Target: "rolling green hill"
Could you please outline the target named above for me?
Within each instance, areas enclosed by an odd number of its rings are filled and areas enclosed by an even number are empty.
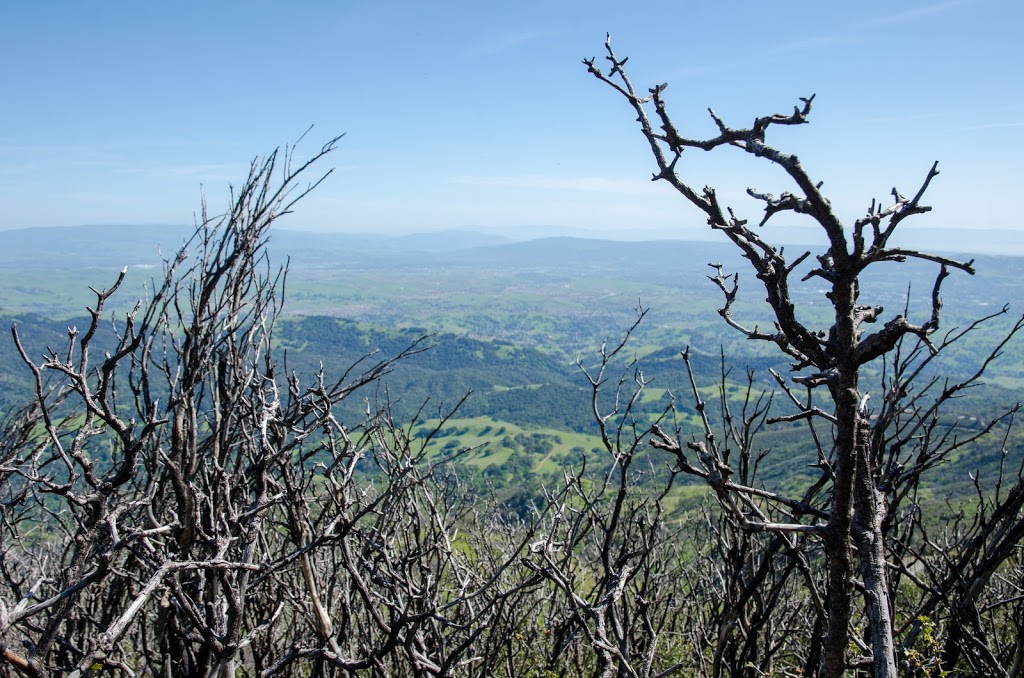
[[[464,461],[492,486],[515,473],[550,474],[554,460],[569,461],[597,445],[588,385],[574,362],[592,365],[603,340],[615,341],[633,321],[637,303],[651,309],[616,370],[642,369],[650,384],[639,409],[643,417],[657,416],[674,395],[685,426],[694,424],[687,397],[688,379],[678,352],[689,345],[706,398],[713,399],[723,350],[738,377],[746,366],[756,370],[758,387],[771,389],[767,368],[788,369],[770,348],[746,342],[719,319],[720,292],[706,279],[708,261],[740,271],[741,299],[735,310],[739,321],[753,324],[763,317],[759,292],[730,247],[715,243],[672,241],[628,243],[562,238],[510,243],[460,232],[408,238],[278,233],[272,239],[272,256],[281,262],[291,255],[284,316],[276,327],[275,342],[288,369],[311,378],[322,362],[329,379],[369,354],[371,360],[394,355],[425,334],[431,349],[399,364],[385,380],[398,418],[443,415],[470,393],[437,446],[479,448]],[[108,285],[122,266],[129,265],[129,276],[111,307],[122,311],[144,294],[144,282],[160,272],[160,243],[180,242],[187,230],[170,228],[83,227],[77,230],[0,231],[0,314],[17,325],[31,356],[65,346],[68,325],[85,326],[82,310],[93,298],[87,287]],[[1010,257],[980,257],[977,276],[955,275],[945,282],[946,328],[958,326],[1023,296],[1016,270],[1022,260]],[[989,375],[987,388],[972,391],[946,414],[964,427],[1019,399],[1024,387],[1024,346],[1011,344]],[[892,266],[864,284],[863,298],[887,306],[886,316],[902,310],[908,298],[912,317],[927,310],[935,267],[912,263]],[[7,409],[30,396],[30,375],[8,339],[0,341],[0,409]],[[790,475],[805,462],[796,430],[781,427],[765,437],[766,444],[785,453],[773,455],[764,470],[769,477]],[[934,369],[941,376],[962,377],[969,373],[998,332],[986,332],[971,338]],[[936,485],[957,485],[974,466],[998,462],[988,449],[935,471]],[[794,297],[804,318],[828,310],[819,284],[795,288]]]

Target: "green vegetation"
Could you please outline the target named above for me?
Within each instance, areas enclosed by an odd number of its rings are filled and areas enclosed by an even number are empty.
[[[616,336],[632,319],[636,297],[653,307],[627,352],[651,382],[642,397],[639,410],[652,417],[663,411],[673,395],[685,392],[687,378],[679,352],[689,344],[705,400],[716,400],[722,351],[736,368],[749,367],[758,374],[758,388],[773,389],[767,369],[787,370],[787,362],[732,333],[717,317],[712,285],[696,271],[666,273],[665,260],[686,256],[728,261],[729,251],[710,243],[620,243],[559,239],[438,253],[403,250],[373,254],[359,247],[333,252],[328,235],[324,242],[293,260],[286,293],[288,314],[279,319],[274,335],[274,346],[282,350],[289,370],[311,375],[323,364],[331,377],[362,358],[366,365],[397,353],[421,335],[429,335],[430,350],[400,363],[385,377],[397,416],[408,419],[426,404],[425,415],[442,412],[470,393],[457,415],[469,432],[437,439],[449,448],[480,448],[461,459],[468,469],[483,471],[506,462],[500,451],[501,427],[515,435],[561,436],[552,453],[532,453],[527,445],[518,451],[533,463],[525,477],[541,485],[565,461],[571,448],[593,449],[596,441],[587,388],[575,360],[591,356],[605,337]],[[117,251],[76,268],[70,258],[60,273],[29,265],[30,255],[7,249],[13,268],[0,271],[0,313],[20,326],[31,356],[66,344],[68,326],[87,326],[88,286],[118,270]],[[1015,258],[985,257],[975,278],[959,277],[948,282],[946,327],[962,326],[971,314],[1023,295]],[[986,388],[972,390],[944,415],[965,432],[979,427],[986,412],[996,412],[1024,391],[1024,348],[1012,344],[986,377]],[[1000,462],[996,442],[992,448],[959,455],[930,473],[928,483],[941,496],[970,493],[966,475]],[[765,445],[788,453],[772,456],[761,472],[773,481],[800,474],[799,426],[776,427],[762,435]],[[10,342],[0,342],[0,411],[25,400],[30,395],[28,374]],[[150,269],[130,270],[123,288],[109,301],[112,321],[134,302],[155,266],[156,251],[146,260],[138,243],[130,253]],[[962,378],[985,349],[987,335],[978,334],[954,348],[936,370],[944,377]],[[886,304],[896,308],[906,303],[906,288],[883,279],[873,282]],[[679,402],[681,421],[696,432],[698,423],[687,403]],[[927,268],[904,265],[918,276],[912,289],[927,290]],[[651,257],[656,265],[634,267],[633,260]],[[743,396],[738,384],[727,391],[732,401]],[[747,305],[737,313],[755,315],[758,307]],[[911,296],[919,305],[926,302],[924,292]],[[810,290],[801,291],[808,300],[816,295]],[[365,405],[347,404],[353,413]]]

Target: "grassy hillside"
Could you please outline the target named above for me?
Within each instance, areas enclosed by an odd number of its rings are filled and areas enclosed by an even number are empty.
[[[616,370],[642,369],[650,384],[638,410],[642,417],[657,417],[674,397],[685,435],[697,430],[680,351],[689,344],[705,399],[715,402],[722,350],[738,379],[747,366],[755,371],[757,388],[773,389],[767,369],[786,370],[788,366],[771,348],[745,342],[719,319],[720,292],[706,279],[709,260],[740,271],[741,300],[734,311],[742,323],[764,321],[760,294],[728,246],[680,241],[621,243],[563,238],[511,243],[460,234],[403,239],[280,233],[273,256],[292,255],[285,316],[276,328],[276,347],[288,368],[310,379],[322,363],[328,378],[338,377],[353,363],[394,355],[425,334],[430,349],[402,363],[385,380],[398,418],[441,416],[471,393],[442,434],[431,443],[440,449],[473,448],[461,461],[479,481],[495,488],[515,477],[540,480],[597,446],[589,390],[575,362],[592,365],[603,340],[615,341],[634,319],[637,302],[651,309]],[[4,265],[0,270],[0,314],[17,323],[31,356],[65,346],[68,325],[84,326],[83,308],[94,300],[87,287],[108,285],[122,266],[130,263],[128,279],[111,306],[121,312],[145,294],[145,282],[160,271],[159,242],[181,241],[185,230],[89,227],[93,230],[0,233]],[[946,328],[955,328],[1022,296],[1016,258],[985,257],[977,262],[977,276],[953,275],[945,284]],[[969,429],[1017,399],[1024,388],[1024,348],[1017,341],[989,373],[987,388],[972,391],[946,412],[950,422]],[[887,317],[909,304],[911,318],[926,311],[935,271],[930,265],[892,266],[865,283],[862,298],[885,306]],[[775,450],[761,471],[775,483],[794,481],[809,460],[800,427],[779,427],[764,436],[763,444]],[[30,396],[30,376],[8,339],[0,341],[0,410]],[[939,377],[963,377],[971,372],[999,334],[998,329],[972,336],[932,370]],[[934,486],[964,489],[967,472],[999,464],[997,444],[965,454],[931,473]],[[803,317],[812,319],[828,310],[819,284],[798,287],[793,294]],[[63,238],[68,246],[52,256],[38,256]],[[866,384],[882,377],[868,371]]]

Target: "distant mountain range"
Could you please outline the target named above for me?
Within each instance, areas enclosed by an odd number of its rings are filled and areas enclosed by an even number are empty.
[[[136,264],[149,265],[160,263],[162,256],[175,253],[194,231],[193,227],[181,225],[83,225],[73,226],[0,230],[0,265],[16,266],[26,264],[35,267],[45,262],[61,268],[69,267],[80,268],[132,265]],[[324,261],[380,255],[437,253],[510,243],[511,239],[472,231],[448,231],[399,236],[340,233],[315,233],[281,229],[272,231],[271,248],[275,255],[288,256],[313,265]]]
[[[310,233],[283,229],[272,231],[269,246],[272,263],[290,265],[290,312],[304,314],[367,314],[375,308],[375,322],[401,323],[413,310],[399,306],[402,297],[422,313],[431,297],[439,304],[432,314],[445,315],[445,304],[462,295],[517,294],[528,288],[531,295],[556,296],[570,306],[560,312],[585,310],[591,302],[566,296],[566,284],[579,291],[588,286],[604,288],[602,294],[627,295],[651,304],[658,294],[699,293],[702,303],[717,299],[707,279],[709,263],[721,263],[727,272],[739,272],[751,301],[750,266],[728,241],[615,241],[569,237],[553,237],[522,241],[474,231],[457,230],[401,236],[341,233]],[[57,318],[79,313],[92,300],[88,287],[109,284],[120,269],[129,267],[128,280],[112,301],[133,305],[142,286],[159,273],[163,258],[173,256],[194,230],[180,225],[119,226],[91,225],[0,231],[0,310],[37,312]],[[962,259],[978,258],[976,276],[959,275],[943,288],[946,301],[962,310],[996,307],[1021,297],[1017,257],[952,253]],[[905,265],[874,267],[863,283],[873,299],[892,308],[905,298],[911,280],[916,295],[926,300],[937,269],[931,262],[911,261]],[[810,283],[793,288],[794,300],[812,304],[824,292]],[[473,317],[488,312],[488,307],[476,308],[477,299],[462,309]],[[792,262],[808,245],[787,246],[787,258]],[[452,298],[442,304],[441,289]]]
[[[547,237],[524,241],[472,230],[451,230],[398,236],[360,233],[322,233],[279,229],[272,231],[270,249],[275,258],[290,257],[294,267],[317,267],[344,263],[378,265],[382,259],[390,264],[407,259],[422,262],[424,258],[440,257],[452,263],[490,261],[528,256],[550,263],[565,262],[568,249],[572,260],[585,262],[587,253],[604,252],[612,242],[624,257],[633,254],[662,259],[666,248],[678,252],[680,248],[701,259],[718,256],[731,258],[735,250],[721,236],[716,240],[613,241],[575,237]],[[0,230],[0,267],[51,266],[57,269],[154,265],[177,250],[194,229],[183,225],[87,225],[77,226]],[[896,245],[932,251],[942,243],[941,251],[966,254],[1024,255],[1024,231],[942,231],[941,236],[927,231],[904,229]],[[780,229],[775,230],[779,243],[797,249],[814,245],[806,229]]]

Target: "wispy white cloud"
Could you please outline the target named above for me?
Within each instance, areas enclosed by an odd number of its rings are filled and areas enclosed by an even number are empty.
[[[878,16],[861,23],[862,26],[872,26],[905,23],[948,11],[956,7],[967,4],[970,0],[942,0],[944,1],[922,5],[886,15]]]
[[[1014,121],[1012,122],[997,122],[978,124],[953,128],[949,130],[953,132],[972,131],[991,130],[1017,128],[1024,127],[1024,121]]]
[[[452,182],[466,185],[489,186],[545,190],[594,192],[624,194],[649,194],[651,185],[650,181],[612,179],[600,177],[558,177],[539,175],[495,176],[463,175],[450,178]]]
[[[819,52],[852,45],[862,44],[877,39],[873,34],[862,29],[876,26],[906,23],[943,13],[968,4],[974,0],[943,0],[892,13],[873,17],[850,27],[857,29],[847,33],[837,33],[825,35],[818,35],[786,42],[767,47],[755,57],[726,61],[710,64],[699,64],[678,70],[670,75],[677,76],[697,76],[764,66],[767,60],[793,54]]]
[[[189,165],[140,166],[126,166],[119,168],[119,172],[161,177],[200,177],[212,179],[239,179],[239,165],[223,164],[193,164]]]
[[[882,116],[853,120],[850,122],[868,125],[883,125],[902,124],[934,120],[947,117],[948,113],[937,111],[930,111],[925,113],[902,115]]]
[[[542,38],[550,34],[550,30],[540,29],[522,29],[520,30],[510,30],[492,34],[484,37],[478,42],[468,47],[465,55],[471,57],[492,56],[510,50]]]
[[[766,65],[783,61],[785,57],[795,54],[819,52],[845,46],[863,43],[872,39],[871,35],[861,34],[842,35],[837,34],[811,37],[787,42],[768,47],[747,58],[722,61],[714,63],[692,65],[669,72],[667,79],[683,77],[699,76],[740,70],[763,69]]]
[[[811,37],[779,44],[769,49],[767,54],[783,54],[809,52],[862,43],[869,40],[870,36],[862,34],[840,35],[836,34]]]

